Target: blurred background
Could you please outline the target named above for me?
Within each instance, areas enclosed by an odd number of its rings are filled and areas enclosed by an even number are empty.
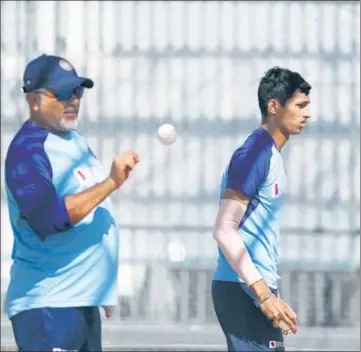
[[[227,349],[216,321],[210,294],[210,283],[216,263],[217,247],[211,234],[217,210],[221,175],[235,149],[260,123],[257,93],[258,82],[268,68],[276,65],[299,71],[312,86],[312,121],[300,136],[292,137],[283,151],[290,185],[281,234],[281,294],[298,314],[300,327],[297,335],[285,339],[290,350],[360,350],[360,20],[360,3],[356,1],[329,2],[247,1],[1,1],[1,160],[3,165],[9,143],[20,126],[29,116],[21,88],[23,71],[28,61],[43,53],[60,55],[72,62],[80,74],[95,79],[95,88],[86,92],[82,102],[80,128],[107,169],[115,154],[133,148],[143,160],[130,181],[113,198],[120,229],[119,304],[114,316],[104,323],[104,346],[117,349]],[[1,290],[3,299],[7,287],[11,262],[12,234],[9,224],[6,201],[2,184],[1,192]],[[163,123],[174,123],[179,136],[175,144],[165,148],[156,138],[157,128]],[[11,332],[5,312],[2,308],[2,344],[12,345]]]

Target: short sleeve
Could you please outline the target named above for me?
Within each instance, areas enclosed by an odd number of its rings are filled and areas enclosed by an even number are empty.
[[[58,196],[52,181],[52,169],[48,158],[45,152],[37,150],[30,153],[15,153],[8,155],[8,161],[6,166],[5,175],[7,185],[20,210],[20,216],[28,221],[29,224],[40,237],[44,238],[48,235],[65,230],[70,227],[70,220],[65,205],[64,198]]]
[[[229,164],[227,175],[228,173],[226,188],[242,191],[249,199],[253,198],[258,192],[260,186],[267,178],[270,167],[270,161],[272,153],[268,143],[262,143],[263,141],[247,142],[234,153]]]

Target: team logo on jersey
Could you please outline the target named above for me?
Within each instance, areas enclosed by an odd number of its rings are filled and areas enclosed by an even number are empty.
[[[273,197],[275,197],[279,196],[279,185],[280,184],[276,183],[273,185],[272,196]]]
[[[64,59],[61,59],[59,62],[60,67],[65,70],[68,71],[69,71],[73,70],[73,66],[68,61]]]
[[[85,168],[76,168],[75,170],[74,168],[74,173],[79,183],[83,185],[88,184],[91,178],[90,171],[89,169]]]

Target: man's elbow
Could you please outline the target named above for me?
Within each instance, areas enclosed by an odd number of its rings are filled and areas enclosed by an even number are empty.
[[[216,228],[213,232],[213,237],[215,241],[219,244],[220,244],[224,241],[225,233],[221,228]]]
[[[36,221],[36,222],[29,223],[34,232],[43,240],[44,240],[48,237],[55,234],[67,231],[71,226],[70,223],[64,223],[60,224],[55,222],[52,222],[52,220],[44,220],[46,221],[40,223],[40,222]]]
[[[219,234],[218,235],[217,231],[213,231],[213,237],[216,242],[218,242],[218,238]]]
[[[226,247],[229,248],[233,246],[238,243],[241,238],[238,232],[237,224],[236,223],[228,222],[217,222],[217,224],[215,228],[213,233],[213,237],[217,243],[219,247],[224,248]]]
[[[32,216],[26,217],[27,220],[30,226],[37,235],[43,240],[44,240],[49,236],[59,233],[67,231],[72,226],[68,217],[67,214],[53,214],[50,212],[42,212],[42,215]]]

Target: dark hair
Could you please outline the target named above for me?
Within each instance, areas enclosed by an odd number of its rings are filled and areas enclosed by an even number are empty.
[[[294,94],[298,90],[308,95],[312,87],[299,73],[284,68],[274,67],[267,71],[265,75],[261,80],[258,89],[258,101],[262,116],[262,123],[265,123],[267,119],[268,105],[269,100],[274,99],[278,101],[281,104],[282,108]]]

